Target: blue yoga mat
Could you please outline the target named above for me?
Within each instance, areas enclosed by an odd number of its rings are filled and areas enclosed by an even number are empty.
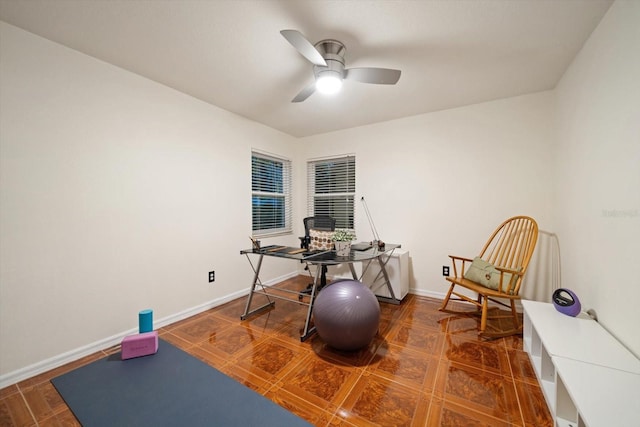
[[[163,340],[159,340],[159,351],[154,355],[121,361],[119,353],[107,357],[50,380],[79,421],[84,427],[103,426],[262,426],[284,427],[312,426],[302,419],[194,357]]]

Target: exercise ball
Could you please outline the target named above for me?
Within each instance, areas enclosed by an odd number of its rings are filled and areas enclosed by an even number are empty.
[[[315,300],[313,310],[314,322],[318,335],[330,346],[339,350],[351,351],[359,349],[369,344],[378,331],[380,318],[380,307],[377,298],[369,288],[357,280],[339,280],[324,287]]]

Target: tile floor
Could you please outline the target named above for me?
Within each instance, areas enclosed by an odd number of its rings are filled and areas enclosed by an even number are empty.
[[[382,319],[378,335],[368,347],[352,353],[331,350],[317,335],[302,343],[299,338],[307,307],[278,299],[274,309],[240,322],[246,299],[242,298],[160,329],[161,338],[179,347],[317,426],[505,426],[540,427],[554,425],[519,336],[487,341],[477,338],[477,319],[473,316],[455,315],[438,311],[439,301],[409,294],[399,306],[381,303]],[[72,369],[118,351],[117,346],[0,390],[0,426],[73,426],[79,424],[49,380]],[[284,282],[280,286],[292,289],[304,289],[309,277],[300,276]]]

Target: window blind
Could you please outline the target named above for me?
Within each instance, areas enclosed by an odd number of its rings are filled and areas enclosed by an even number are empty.
[[[291,232],[291,161],[258,152],[252,152],[252,230],[254,235],[263,235]]]
[[[307,210],[309,215],[327,215],[336,219],[336,228],[354,230],[355,171],[355,156],[346,156],[336,158],[308,161],[308,203]]]

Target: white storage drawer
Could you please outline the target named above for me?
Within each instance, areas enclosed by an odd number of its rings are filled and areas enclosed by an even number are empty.
[[[598,323],[582,313],[576,318],[560,314],[551,304],[523,300],[524,316],[523,349],[528,353],[548,406],[557,427],[589,427],[640,426],[640,408],[636,405],[640,400],[640,361]]]
[[[408,294],[409,288],[409,252],[401,249],[395,249],[385,267],[394,293],[396,298],[401,300]],[[368,265],[363,266],[366,270],[361,281],[369,287],[375,294],[382,297],[390,298],[391,296],[386,285],[384,278],[377,260],[374,260]]]

